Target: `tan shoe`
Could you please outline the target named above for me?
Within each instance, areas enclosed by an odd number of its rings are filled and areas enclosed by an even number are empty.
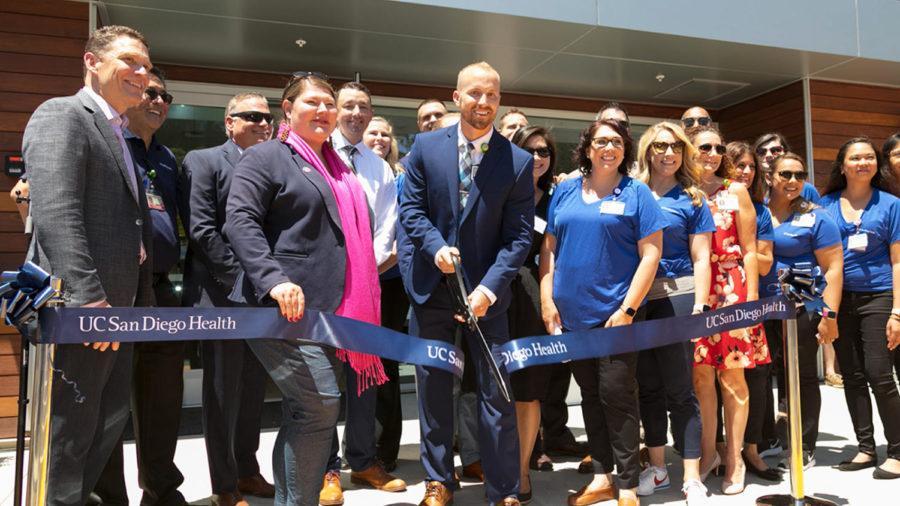
[[[462,477],[465,478],[478,481],[480,482],[484,482],[484,474],[482,466],[480,461],[476,461],[472,463],[462,467]]]
[[[616,494],[615,488],[611,485],[600,489],[589,491],[587,489],[586,485],[573,494],[569,494],[567,502],[568,506],[585,506],[608,500],[614,499]]]
[[[638,498],[619,498],[618,501],[618,506],[640,506],[640,502]]]
[[[355,471],[351,473],[351,482],[358,485],[369,486],[379,490],[390,492],[401,492],[406,490],[406,484],[404,480],[395,477],[389,474],[382,468],[380,464],[376,463],[363,470],[358,472]]]
[[[499,503],[497,503],[501,506],[521,506],[521,504],[518,498],[516,497],[506,497]]]
[[[322,506],[341,506],[344,502],[339,472],[335,471],[327,471],[324,476],[322,488],[319,495],[319,504]]]
[[[424,498],[419,504],[419,506],[448,506],[453,504],[453,493],[445,486],[441,482],[435,481],[431,481],[426,484],[426,490]]]
[[[239,492],[234,493],[215,494],[210,497],[210,504],[213,506],[250,506],[243,498]]]

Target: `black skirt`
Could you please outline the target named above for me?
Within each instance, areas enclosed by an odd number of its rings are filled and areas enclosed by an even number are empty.
[[[540,304],[540,290],[536,266],[530,266],[526,265],[521,268],[511,284],[512,299],[508,312],[510,338],[517,338],[547,334],[541,315]],[[512,373],[510,378],[514,399],[521,402],[536,401],[544,401],[548,395],[550,382],[547,380],[557,367],[568,367],[568,363],[548,365],[533,366]]]

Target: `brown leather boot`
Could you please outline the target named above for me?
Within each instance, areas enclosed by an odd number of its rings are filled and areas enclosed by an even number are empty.
[[[441,482],[435,481],[431,481],[426,484],[426,490],[424,498],[419,504],[419,506],[448,506],[453,504],[453,493],[445,486]]]
[[[404,480],[395,477],[389,474],[382,468],[380,464],[376,463],[363,470],[358,472],[355,471],[351,473],[351,482],[358,485],[370,486],[376,489],[391,492],[401,492],[406,490],[406,484]]]
[[[249,495],[264,498],[273,498],[275,494],[275,489],[273,485],[266,481],[264,477],[258,473],[256,475],[251,477],[238,479],[238,490],[244,495]]]
[[[323,481],[323,485],[319,495],[319,502],[321,506],[341,506],[344,502],[339,472],[335,471],[327,471],[324,476]]]
[[[472,463],[462,467],[462,477],[465,478],[478,481],[480,482],[484,482],[484,474],[480,460]]]

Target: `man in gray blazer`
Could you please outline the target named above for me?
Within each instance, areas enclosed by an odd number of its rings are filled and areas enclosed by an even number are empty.
[[[107,26],[93,32],[87,42],[83,59],[85,70],[84,87],[74,96],[52,99],[37,107],[24,132],[23,151],[31,186],[35,246],[33,259],[47,270],[64,280],[68,306],[96,307],[151,305],[153,297],[149,253],[153,248],[147,201],[122,133],[124,111],[141,103],[151,66],[148,45],[140,33],[128,27]],[[57,345],[55,359],[50,434],[51,440],[47,500],[48,505],[84,505],[128,419],[132,354],[132,345],[113,343]]]

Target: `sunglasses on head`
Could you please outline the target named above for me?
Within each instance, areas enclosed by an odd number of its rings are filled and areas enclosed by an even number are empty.
[[[765,156],[767,152],[771,153],[773,156],[777,156],[785,152],[785,147],[778,145],[766,148],[762,147],[757,148],[756,153],[759,157]]]
[[[235,112],[230,114],[231,117],[238,117],[246,121],[253,123],[260,123],[264,120],[270,124],[273,122],[273,114],[256,111],[246,111],[244,112]]]
[[[700,126],[709,126],[712,122],[710,117],[688,117],[682,119],[683,125],[687,128],[691,128],[696,124]]]
[[[155,101],[157,98],[161,98],[166,105],[171,104],[175,98],[172,95],[165,91],[161,91],[155,88],[147,88],[144,92],[151,101]]]
[[[552,152],[549,147],[531,148],[525,147],[527,148],[523,148],[526,152],[530,153],[532,156],[536,154],[542,158],[547,158],[551,156]]]
[[[718,155],[724,155],[726,152],[726,148],[723,144],[719,144],[706,143],[698,146],[699,151],[705,153],[709,153],[713,151]]]
[[[684,147],[684,143],[680,141],[670,143],[661,141],[656,141],[651,143],[651,147],[653,151],[657,154],[663,154],[667,152],[667,150],[671,148],[673,153],[678,154],[683,152]]]
[[[325,81],[329,81],[329,77],[325,74],[320,72],[314,71],[297,71],[292,74],[292,80],[296,80],[301,79],[312,77],[318,78]]]
[[[805,181],[809,175],[804,171],[799,171],[781,170],[777,172],[778,176],[786,181],[793,179],[797,181]]]

